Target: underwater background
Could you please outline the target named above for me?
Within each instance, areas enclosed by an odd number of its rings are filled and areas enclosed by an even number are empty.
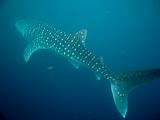
[[[74,33],[81,29],[86,28],[88,31],[88,35],[86,41],[86,46],[96,54],[99,56],[103,56],[105,65],[106,63],[114,73],[118,73],[126,71],[160,68],[160,0],[0,0],[0,120],[123,120],[116,108],[111,94],[110,83],[104,79],[97,81],[94,73],[82,66],[78,71],[66,60],[59,56],[46,50],[42,50],[38,51],[31,56],[30,61],[26,64],[23,58],[23,53],[27,43],[15,28],[15,22],[20,19],[32,19],[44,21],[55,25],[55,27],[60,29],[69,33]],[[128,98],[129,104],[129,109],[125,120],[160,120],[160,81],[156,80],[137,88],[130,93]]]

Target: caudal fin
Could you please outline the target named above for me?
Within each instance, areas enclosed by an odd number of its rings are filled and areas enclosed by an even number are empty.
[[[118,110],[123,117],[124,119],[128,110],[128,96],[129,92],[138,86],[139,86],[145,83],[156,79],[160,79],[160,69],[155,69],[151,70],[137,71],[123,73],[116,75],[116,80],[111,82],[111,88],[115,104]]]

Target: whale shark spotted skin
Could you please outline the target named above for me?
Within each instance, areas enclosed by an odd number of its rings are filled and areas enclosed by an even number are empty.
[[[85,29],[83,29],[72,35],[73,34],[68,34],[59,30],[55,28],[51,25],[48,25],[48,24],[36,21],[27,21],[21,20],[16,22],[16,26],[17,28],[28,42],[29,43],[25,50],[24,54],[24,58],[27,63],[29,59],[32,54],[36,51],[40,49],[49,49],[63,56],[69,60],[74,66],[74,67],[78,69],[81,64],[90,68],[96,73],[97,73],[97,77],[99,80],[102,74],[106,79],[108,79],[112,78],[112,74],[111,76],[109,69],[106,68],[103,62],[101,57],[98,57],[88,50],[85,45],[85,41],[87,34],[87,30]]]
[[[28,42],[28,44],[24,52],[24,59],[27,63],[28,62],[32,54],[36,51],[40,49],[47,49],[52,51],[62,56],[72,63],[72,65],[77,69],[81,66],[85,66],[92,70],[96,75],[97,79],[100,80],[102,76],[103,77],[111,82],[111,89],[113,96],[115,104],[117,108],[121,115],[125,118],[126,114],[128,110],[128,96],[129,92],[138,86],[149,81],[160,78],[160,69],[146,70],[140,71],[136,71],[121,73],[116,75],[112,73],[108,67],[104,64],[103,59],[102,57],[98,57],[94,54],[86,47],[85,42],[87,35],[87,30],[83,29],[79,31],[74,34],[67,34],[67,33],[53,27],[55,26],[48,24],[44,22],[32,20],[18,20],[15,25],[18,30],[22,35]]]

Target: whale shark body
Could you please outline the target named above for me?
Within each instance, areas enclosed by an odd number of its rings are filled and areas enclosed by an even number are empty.
[[[81,66],[85,66],[92,70],[95,74],[98,80],[99,80],[103,77],[105,79],[110,81],[111,85],[111,89],[116,107],[120,114],[125,118],[126,114],[128,110],[128,96],[129,92],[138,86],[149,81],[160,78],[160,69],[147,70],[139,71],[134,71],[122,73],[116,75],[112,73],[108,67],[104,64],[103,59],[102,57],[99,57],[94,54],[86,47],[85,42],[87,35],[87,30],[83,29],[73,34],[67,34],[67,33],[53,27],[55,26],[48,24],[44,22],[32,20],[18,20],[15,25],[18,30],[22,35],[28,42],[28,44],[24,52],[24,59],[27,63],[28,62],[32,54],[36,51],[42,49],[47,49],[52,51],[64,57],[65,58],[77,69]]]

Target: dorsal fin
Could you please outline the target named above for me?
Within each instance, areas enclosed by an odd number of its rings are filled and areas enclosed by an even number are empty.
[[[83,29],[79,31],[75,34],[75,40],[77,40],[85,46],[85,40],[87,36],[87,30],[85,29]]]

